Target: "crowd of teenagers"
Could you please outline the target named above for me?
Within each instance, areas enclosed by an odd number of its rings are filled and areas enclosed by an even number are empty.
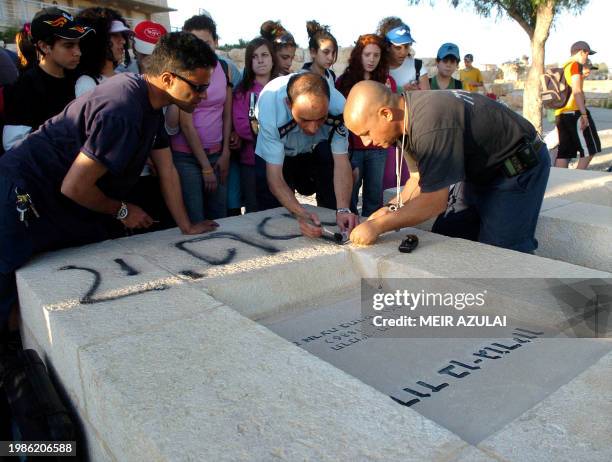
[[[205,97],[191,115],[172,105],[165,109],[166,129],[169,136],[174,163],[179,173],[184,201],[190,218],[195,222],[262,210],[265,206],[257,201],[258,182],[256,173],[255,138],[248,115],[254,113],[251,104],[270,80],[290,73],[298,44],[279,21],[266,21],[261,26],[260,36],[249,42],[245,51],[245,68],[241,72],[230,59],[220,56]],[[90,92],[113,76],[123,72],[142,72],[157,40],[168,31],[160,24],[145,20],[130,29],[126,20],[115,10],[108,8],[86,8],[73,19],[81,30],[72,29],[61,37],[47,23],[62,18],[64,13],[58,10],[43,10],[19,32],[17,39],[19,79],[4,88],[3,133],[3,149],[8,150],[54,115],[60,113],[70,101]],[[413,58],[411,31],[398,17],[382,19],[376,32],[358,36],[345,72],[337,77],[332,69],[338,55],[338,44],[328,27],[313,21],[307,21],[308,47],[311,58],[298,72],[310,71],[321,75],[346,98],[354,83],[370,79],[383,83],[396,92],[432,89],[460,89],[463,83],[451,77],[460,62],[459,48],[453,44],[441,45],[437,58],[438,74],[430,78],[421,60]],[[382,191],[397,184],[394,150],[378,146],[364,146],[358,137],[351,133],[349,147],[354,180],[350,209],[357,213],[359,191],[363,188],[361,215],[368,216],[382,205]],[[176,225],[161,201],[154,170],[148,164],[132,197],[155,218],[154,230]],[[215,50],[218,45],[217,25],[209,14],[191,17],[183,24],[183,30],[193,33]],[[471,66],[471,56],[466,54],[466,87],[482,86],[481,72]],[[408,169],[402,168],[402,182],[407,181]],[[259,189],[266,189],[266,184],[260,184]]]
[[[43,9],[18,33],[15,82],[1,82],[4,153],[0,158],[0,329],[9,325],[9,315],[17,305],[15,271],[37,253],[142,232],[177,226],[183,234],[197,234],[217,229],[219,218],[283,206],[295,216],[304,235],[317,238],[323,231],[318,215],[299,201],[296,193],[316,196],[317,205],[335,210],[338,229],[355,244],[372,245],[380,234],[437,217],[433,231],[524,252],[533,252],[537,247],[534,233],[551,163],[547,150],[533,126],[518,114],[477,91],[483,87],[482,76],[468,53],[460,80],[453,78],[461,60],[457,44],[442,43],[436,57],[437,72],[432,77],[410,48],[414,42],[409,26],[398,17],[383,18],[375,32],[358,36],[344,72],[337,77],[332,68],[338,56],[338,44],[329,27],[310,20],[306,23],[310,61],[293,73],[297,42],[278,20],[261,23],[260,35],[247,44],[242,72],[230,59],[216,54],[219,38],[215,21],[206,13],[185,20],[182,32],[169,32],[160,24],[145,20],[131,29],[125,19],[114,9],[96,7],[82,10],[75,18],[56,8]],[[577,42],[576,60],[578,73],[591,51],[585,42]],[[383,206],[383,189],[397,187],[398,194],[392,202]],[[583,99],[577,95],[569,110],[587,114]],[[580,119],[581,130],[593,122],[586,115]],[[576,147],[562,151],[568,156],[583,153]]]

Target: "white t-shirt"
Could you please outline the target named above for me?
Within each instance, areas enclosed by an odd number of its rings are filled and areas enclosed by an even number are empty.
[[[101,75],[97,77],[97,83],[93,78],[88,75],[81,75],[77,80],[75,84],[75,97],[78,97],[96,88],[96,86],[103,82],[109,78]]]
[[[403,91],[402,87],[406,84],[416,81],[416,77],[415,58],[407,57],[402,64],[397,68],[388,70],[390,74],[396,82],[398,88],[398,92]],[[427,68],[423,65],[421,66],[419,78],[428,75]]]

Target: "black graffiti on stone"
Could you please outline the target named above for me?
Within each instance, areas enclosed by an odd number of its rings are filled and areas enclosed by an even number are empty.
[[[201,279],[205,277],[205,275],[193,270],[183,270],[185,271],[180,271],[179,274],[189,279],[196,280]]]
[[[121,258],[116,258],[114,260],[126,274],[128,276],[132,276],[140,274],[137,270],[128,264]]]
[[[260,243],[231,232],[216,232],[214,233],[183,240],[174,244],[177,249],[186,253],[195,258],[214,266],[225,265],[231,263],[234,259],[237,253],[236,248],[228,248],[225,256],[221,258],[217,258],[205,255],[186,246],[207,240],[220,239],[227,239],[234,240],[261,250],[269,254],[274,254],[280,251],[280,250],[272,246]]]
[[[102,281],[101,274],[96,270],[91,268],[72,265],[67,265],[59,268],[60,271],[71,270],[77,270],[87,272],[93,275],[94,279],[90,287],[84,296],[79,299],[81,304],[92,304],[109,301],[117,300],[153,291],[165,290],[170,287],[166,284],[159,284],[133,291],[128,291],[124,293],[113,295],[108,295],[96,296]]]
[[[472,354],[478,358],[473,360],[473,364],[478,364],[482,363],[483,359],[496,360],[501,358],[527,343],[531,342],[531,340],[523,340],[516,337],[529,337],[529,339],[535,339],[544,334],[544,332],[537,332],[526,329],[519,328],[515,328],[514,339],[518,343],[511,345],[507,345],[500,342],[493,342],[491,345],[496,347],[487,346]],[[402,388],[403,391],[417,397],[407,400],[392,395],[388,396],[394,401],[401,405],[409,407],[420,402],[421,400],[432,396],[431,392],[437,393],[451,384],[444,382],[439,385],[435,386],[423,381],[418,381],[415,383],[429,391],[422,391],[409,387]],[[462,379],[483,368],[464,362],[451,359],[447,365],[436,372],[441,375],[446,375],[456,379]],[[493,355],[489,354],[490,351],[497,353]],[[459,367],[466,370],[458,369]]]
[[[296,220],[296,217],[292,215],[287,213],[282,213],[284,214],[274,216],[266,217],[257,225],[257,231],[261,236],[271,240],[289,240],[297,238],[303,235],[300,233],[287,234],[279,235],[271,234],[266,228],[269,222],[275,219],[282,218],[288,218]],[[322,221],[321,224],[323,226],[334,226],[338,223],[334,222],[326,222]]]
[[[301,236],[301,233],[280,235],[275,235],[268,232],[266,228],[269,222],[279,217],[279,216],[274,216],[266,217],[257,225],[257,232],[263,237],[272,240],[288,240],[297,238]],[[279,215],[283,218],[294,218],[292,215],[284,213],[286,214]]]

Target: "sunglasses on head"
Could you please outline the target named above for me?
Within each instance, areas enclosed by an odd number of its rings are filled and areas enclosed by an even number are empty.
[[[294,38],[290,33],[285,33],[287,34],[284,34],[274,38],[273,42],[276,44],[283,45],[289,45],[296,46],[296,44]]]
[[[209,83],[203,84],[196,84],[191,81],[188,79],[180,75],[175,73],[170,74],[174,76],[186,83],[197,93],[201,93],[207,90],[210,84]]]

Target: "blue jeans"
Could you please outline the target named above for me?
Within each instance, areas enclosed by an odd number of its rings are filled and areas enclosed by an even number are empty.
[[[218,184],[217,189],[212,193],[204,192],[204,181],[202,173],[202,168],[197,159],[193,154],[174,151],[173,156],[174,164],[179,174],[181,185],[183,198],[190,220],[194,223],[202,221],[206,219],[215,219],[227,217],[227,186],[221,184],[217,174],[217,180]],[[209,163],[214,167],[222,153],[208,154]]]
[[[383,177],[388,149],[373,149],[355,150],[351,151],[351,165],[353,170],[357,168],[358,172],[357,177],[354,183],[351,202],[351,209],[357,213],[357,202],[360,187],[363,181],[362,204],[362,216],[367,217],[377,210],[382,207],[383,197]]]
[[[484,243],[500,247],[527,253],[533,253],[539,247],[534,235],[550,171],[550,157],[545,144],[539,151],[539,164],[524,173],[511,178],[507,178],[501,174],[489,183],[481,185],[465,181],[464,199],[467,205],[475,210],[480,219],[478,241]]]
[[[231,159],[230,161],[228,174],[226,182],[227,196],[227,209],[240,209],[242,205],[241,196],[241,192],[240,171],[241,165],[238,160]]]

